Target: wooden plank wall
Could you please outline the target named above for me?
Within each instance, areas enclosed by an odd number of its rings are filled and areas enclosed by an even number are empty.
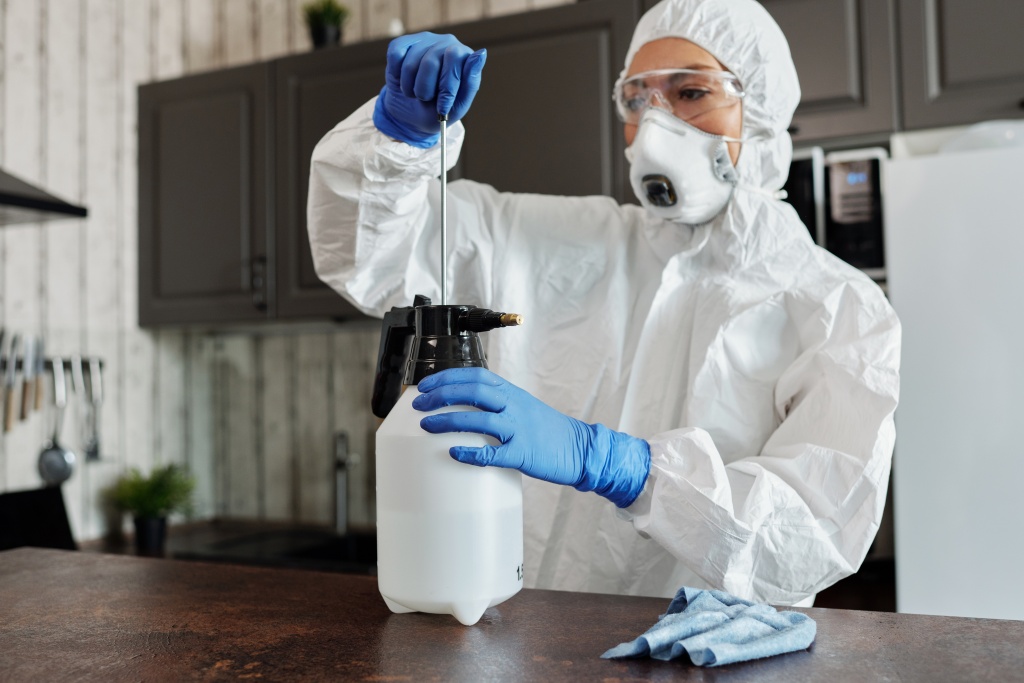
[[[348,432],[352,451],[360,456],[350,472],[351,521],[357,526],[372,524],[372,421],[368,399],[379,330],[375,324],[359,323],[321,332],[215,335],[189,330],[141,331],[137,326],[137,182],[136,89],[139,84],[310,49],[300,12],[304,0],[0,0],[0,166],[90,209],[89,219],[0,228],[0,325],[9,330],[46,336],[49,353],[100,355],[107,364],[106,396],[101,415],[103,446],[101,463],[80,463],[64,489],[74,533],[79,540],[101,536],[108,523],[101,509],[102,492],[126,467],[148,468],[173,461],[190,467],[198,481],[195,514],[331,523],[334,503],[333,441],[336,431]],[[408,31],[572,2],[568,0],[347,0],[352,14],[345,28],[345,43],[386,36],[397,18]],[[48,433],[52,410],[34,415],[0,440],[0,492],[39,486],[35,461]],[[73,398],[63,430],[64,442],[81,453],[83,405]]]

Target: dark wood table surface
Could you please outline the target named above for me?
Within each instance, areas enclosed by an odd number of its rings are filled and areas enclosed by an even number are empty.
[[[599,659],[601,652],[646,630],[666,607],[668,600],[536,590],[527,590],[487,612],[477,625],[465,628],[448,616],[415,614],[391,615],[378,594],[374,577],[308,571],[258,568],[88,553],[23,548],[0,553],[0,681],[103,680],[204,680],[533,681],[830,681],[1008,681],[1024,679],[1024,622],[941,617],[827,609],[803,609],[818,622],[817,640],[809,650],[715,669],[702,669],[686,663],[643,660],[613,661]]]

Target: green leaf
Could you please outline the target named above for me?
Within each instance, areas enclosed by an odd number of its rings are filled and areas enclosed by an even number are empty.
[[[195,486],[195,480],[189,473],[176,465],[172,464],[153,470],[147,478],[139,470],[134,468],[118,479],[108,493],[111,502],[119,509],[129,513],[136,517],[165,517],[174,512],[188,512],[191,506],[191,495]]]
[[[349,14],[349,10],[335,0],[313,0],[302,7],[308,27],[333,26],[341,26]]]

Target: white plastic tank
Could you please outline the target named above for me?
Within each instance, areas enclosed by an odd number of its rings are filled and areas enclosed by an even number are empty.
[[[454,615],[463,625],[474,625],[487,609],[515,595],[523,586],[522,474],[512,469],[468,465],[454,460],[449,453],[450,447],[496,445],[492,438],[472,433],[429,434],[420,427],[420,419],[430,414],[412,409],[411,402],[420,393],[412,385],[406,389],[376,433],[378,585],[381,594],[392,613],[419,612]],[[476,410],[459,406],[436,411]]]

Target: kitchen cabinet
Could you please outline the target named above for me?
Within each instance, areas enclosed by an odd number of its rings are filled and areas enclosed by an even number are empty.
[[[311,156],[318,141],[338,123],[379,92],[383,84],[386,41],[375,41],[334,50],[330,49],[284,58],[274,64],[276,120],[274,129],[276,149],[275,176],[278,182],[275,229],[277,318],[286,319],[318,317],[343,318],[361,315],[355,308],[320,280],[315,272],[306,226],[306,210]]]
[[[616,0],[593,0],[587,3],[470,23],[451,29],[466,45],[488,48],[484,85],[465,120],[467,135],[459,161],[450,178],[469,178],[508,191],[574,195],[605,194],[623,201],[631,196],[623,152],[624,143],[611,106],[611,85],[623,59],[636,17],[634,5]],[[277,318],[345,317],[359,314],[316,277],[308,242],[306,211],[310,158],[317,141],[336,124],[378,92],[383,83],[386,40],[285,58],[275,62],[277,212],[276,217]]]
[[[1019,39],[1024,20],[1024,3],[1014,0],[941,1],[929,0],[760,0],[785,32],[802,86],[802,97],[791,128],[795,144],[860,135],[968,124],[995,119],[1024,117],[1024,42]],[[641,8],[646,10],[658,0],[642,0]]]
[[[788,40],[800,82],[802,96],[791,126],[791,133],[795,144],[828,138],[890,132],[894,127],[892,48],[891,0],[761,0],[763,4],[782,29]]]
[[[762,4],[777,22],[788,40],[800,82],[802,95],[790,129],[795,145],[823,139],[889,132],[894,129],[896,122],[893,103],[894,77],[892,48],[893,28],[891,18],[894,0],[761,0]],[[642,7],[645,11],[656,4],[658,0],[643,0]]]
[[[140,92],[140,320],[143,325],[357,317],[361,314],[316,277],[308,242],[306,208],[310,159],[316,143],[338,122],[380,91],[387,40],[286,57],[271,62],[142,86]],[[631,197],[621,131],[612,108],[611,87],[622,62],[637,15],[636,3],[617,0],[595,1],[469,23],[452,29],[467,45],[488,47],[485,84],[466,119],[468,135],[452,178],[470,178],[509,191],[575,195],[605,194],[624,201]]]
[[[140,320],[143,325],[355,317],[361,314],[317,279],[310,253],[305,218],[310,155],[318,140],[336,123],[380,90],[387,39],[293,56],[263,63],[139,87],[140,179]],[[957,124],[1024,114],[1024,43],[1016,39],[1016,28],[1024,24],[1024,4],[1001,0],[959,3],[930,0],[761,0],[786,34],[803,88],[791,131],[796,145],[853,136],[884,135],[894,130]],[[451,28],[467,45],[488,47],[485,83],[466,119],[467,139],[452,178],[467,177],[508,191],[574,195],[601,194],[632,202],[620,128],[609,97],[637,19],[654,1],[590,0],[570,5],[474,22]]]
[[[1024,117],[1024,42],[1020,38],[1024,25],[1024,4],[1018,0],[974,0],[970,2],[941,2],[937,0],[899,0],[900,43],[902,60],[904,128],[915,129],[966,124],[995,119]]]
[[[273,309],[268,290],[268,207],[272,185],[268,172],[267,107],[270,75],[265,65],[251,65],[139,87],[139,320],[141,325],[252,321],[266,319]]]
[[[469,24],[457,29],[457,35],[471,47],[487,47],[488,55],[483,85],[465,121],[467,133],[457,174],[506,191],[569,195],[608,195],[622,202],[631,199],[622,129],[612,105],[612,87],[623,62],[638,14],[634,3],[617,0],[592,0],[582,3]]]

